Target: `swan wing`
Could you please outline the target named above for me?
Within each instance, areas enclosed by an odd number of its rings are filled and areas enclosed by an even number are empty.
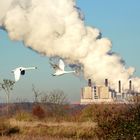
[[[64,71],[64,67],[65,67],[64,63],[60,58],[59,63],[59,68],[63,71]]]
[[[20,72],[21,74],[20,69],[17,69],[14,71],[15,81],[18,81],[20,78]]]

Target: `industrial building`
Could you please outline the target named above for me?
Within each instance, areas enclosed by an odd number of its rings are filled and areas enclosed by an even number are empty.
[[[81,93],[81,104],[85,104],[100,103],[121,103],[119,102],[124,103],[122,102],[126,103],[132,101],[133,101],[134,98],[132,97],[136,96],[140,96],[140,93],[137,93],[132,90],[132,82],[130,79],[129,84],[129,90],[127,92],[123,93],[121,89],[122,89],[121,86],[121,82],[119,79],[118,84],[118,91],[113,90],[109,87],[108,83],[108,79],[105,79],[105,84],[103,85],[93,85],[91,79],[89,79],[88,82],[88,86],[82,88]]]

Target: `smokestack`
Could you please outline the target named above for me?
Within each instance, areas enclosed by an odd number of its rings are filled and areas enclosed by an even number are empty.
[[[118,92],[121,93],[121,81],[119,80],[118,84],[119,88],[118,87]]]
[[[129,84],[129,90],[132,90],[132,81],[130,79]]]
[[[108,87],[108,79],[105,79],[105,86]]]
[[[91,79],[88,79],[88,86],[91,87],[92,85]]]

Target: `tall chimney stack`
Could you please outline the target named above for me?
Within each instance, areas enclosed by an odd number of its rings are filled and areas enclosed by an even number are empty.
[[[121,81],[119,80],[118,84],[119,88],[118,86],[118,92],[121,93]]]
[[[105,79],[105,86],[108,87],[108,79]]]
[[[88,86],[91,87],[92,85],[91,79],[88,79]]]
[[[129,84],[129,89],[131,92],[132,88],[132,81],[130,79]]]

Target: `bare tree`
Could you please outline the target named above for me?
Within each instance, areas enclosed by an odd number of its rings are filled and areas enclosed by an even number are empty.
[[[32,85],[32,90],[34,94],[34,102],[37,103],[39,102],[39,97],[42,93],[42,92],[36,89],[34,85]]]
[[[62,90],[57,90],[59,89],[55,90],[52,91],[48,94],[44,96],[41,100],[42,102],[46,103],[59,104],[64,104],[68,103],[66,96]]]
[[[47,102],[48,107],[53,115],[59,115],[59,116],[64,114],[65,113],[64,106],[67,105],[68,105],[68,101],[66,96],[62,90],[54,90],[50,92],[49,93],[49,94],[44,95],[41,100],[41,102],[46,104]]]
[[[9,112],[9,104],[10,94],[13,89],[15,83],[16,82],[8,79],[3,79],[3,83],[0,83],[0,89],[4,90],[6,96],[7,102],[7,115]]]

